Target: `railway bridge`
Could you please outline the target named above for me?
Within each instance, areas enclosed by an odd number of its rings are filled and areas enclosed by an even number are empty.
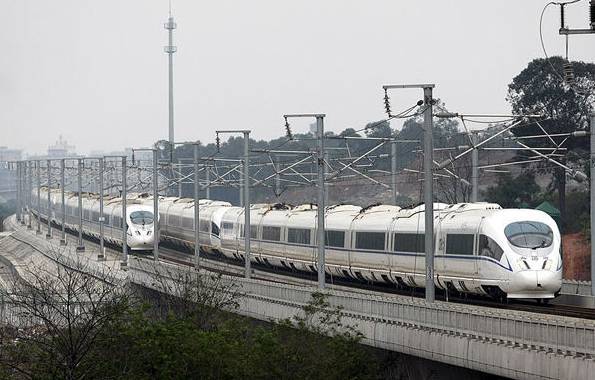
[[[590,379],[595,370],[595,314],[592,309],[572,308],[564,305],[538,308],[517,308],[438,301],[429,304],[420,298],[331,284],[326,291],[330,303],[335,306],[343,306],[343,322],[356,326],[363,335],[363,343],[375,347],[399,352],[505,377],[528,379]],[[239,314],[266,321],[283,319],[298,314],[316,289],[316,282],[269,272],[254,267],[252,279],[242,278],[243,269],[231,263],[208,259],[203,259],[201,272],[216,271],[225,273],[224,279],[239,285],[241,292]],[[0,253],[3,263],[12,267],[17,275],[28,260],[46,259],[61,245],[58,237],[47,239],[20,225],[12,216],[4,223],[11,232],[0,237]],[[132,256],[127,270],[121,272],[132,284],[155,289],[155,276],[171,276],[176,271],[190,270],[191,258],[184,253],[165,249],[158,264],[149,258]],[[89,250],[77,254],[74,242],[58,252],[66,259],[84,261],[91,269],[106,265],[119,268],[119,253],[108,249],[106,261],[96,261],[98,249],[89,241]],[[0,318],[9,318],[10,311],[0,308]],[[581,284],[568,284],[567,288],[577,293]]]

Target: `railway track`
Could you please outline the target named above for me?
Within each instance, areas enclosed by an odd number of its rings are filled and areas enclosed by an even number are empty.
[[[436,299],[443,301],[487,307],[577,318],[595,320],[595,309],[563,304],[538,304],[534,301],[509,299],[503,302],[494,301],[471,295],[460,295],[446,294],[437,288]],[[252,278],[274,282],[316,286],[317,280],[316,274],[309,272],[270,267],[254,262],[250,265],[254,271]],[[331,286],[335,286],[363,291],[369,291],[423,298],[424,294],[423,289],[403,289],[387,284],[367,283],[327,275],[327,283]],[[201,259],[226,265],[222,266],[210,265],[207,269],[216,273],[238,277],[244,275],[243,261],[230,259],[219,254],[215,255],[201,251]],[[160,259],[180,265],[194,266],[194,256],[187,249],[175,247],[168,243],[160,243]],[[84,239],[98,244],[98,239],[85,234]],[[104,246],[119,250],[119,247],[106,242]],[[78,232],[74,230],[66,229],[69,234],[77,236]],[[130,255],[142,257],[149,255],[134,253]],[[279,275],[285,278],[283,280],[279,279]],[[56,224],[56,228],[62,228]]]
[[[503,302],[488,300],[475,296],[454,296],[450,294],[447,301],[445,292],[437,292],[437,300],[503,309],[529,312],[595,320],[595,309],[569,305],[553,304],[541,304],[528,300],[510,300]],[[327,276],[327,284],[355,289],[424,298],[424,289],[400,289],[389,285],[365,283],[336,277]],[[250,265],[259,272],[264,272],[299,279],[313,286],[317,285],[317,277],[314,273],[268,267],[254,262]],[[167,245],[160,249],[160,257],[165,260],[184,265],[193,265],[193,256]],[[243,262],[218,255],[213,255],[201,252],[202,258],[222,262],[237,267],[238,271],[234,275],[243,276]],[[271,279],[256,275],[252,278],[258,278],[270,281]]]

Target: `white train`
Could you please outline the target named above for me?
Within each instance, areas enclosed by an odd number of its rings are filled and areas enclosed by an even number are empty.
[[[497,297],[547,299],[555,297],[561,288],[562,273],[561,237],[555,221],[542,211],[526,209],[502,209],[498,204],[482,203],[465,203],[450,205],[435,203],[434,207],[435,219],[435,283],[438,288]],[[366,208],[349,205],[336,205],[325,209],[326,233],[325,270],[329,275],[368,281],[394,284],[405,287],[425,287],[424,225],[424,205],[409,210],[383,204]],[[251,261],[270,266],[317,273],[316,222],[317,209],[315,205],[290,206],[258,204],[251,207]],[[244,259],[244,209],[222,201],[200,200],[200,216],[199,231],[201,250],[211,253],[220,253],[231,258]],[[166,197],[159,200],[159,239],[190,248],[194,247],[194,200],[185,198]],[[131,193],[127,199],[128,244],[132,250],[151,250],[154,236],[152,197]],[[105,198],[106,240],[121,245],[121,198]],[[96,195],[87,194],[83,200],[84,232],[92,236],[98,236],[99,201]],[[68,192],[66,200],[67,226],[72,229],[78,229],[77,196]],[[52,219],[59,223],[56,213],[60,208],[60,191],[52,190]],[[42,191],[42,214],[47,215],[47,192]]]
[[[128,248],[133,251],[146,250],[152,250],[155,236],[153,207],[143,204],[148,200],[152,203],[152,198],[139,194],[131,194],[131,197],[127,197],[127,206],[125,219],[127,227],[127,240]],[[122,197],[104,197],[104,238],[108,243],[122,245]],[[99,227],[100,212],[99,207],[99,196],[91,193],[85,193],[82,199],[83,221],[83,232],[92,237],[99,238],[100,234]],[[40,210],[43,219],[50,217],[53,222],[61,225],[62,220],[61,213],[61,191],[53,188],[50,193],[51,208],[48,210],[47,187],[41,187]],[[78,199],[77,193],[71,192],[65,192],[65,201],[66,227],[73,230],[78,230],[79,226]],[[36,206],[37,191],[33,195],[33,202]],[[34,206],[32,212],[36,212]]]
[[[562,274],[561,237],[555,221],[542,211],[526,209],[501,209],[500,205],[487,203],[465,203],[450,205],[436,203],[434,207],[435,215],[435,283],[438,288],[497,297],[547,299],[555,297],[561,288]],[[413,287],[425,287],[424,222],[424,205],[409,209],[383,205],[365,208],[349,205],[328,206],[325,213],[326,229],[325,270],[329,275]],[[251,205],[251,260],[266,265],[291,269],[317,272],[316,225],[316,205],[304,205],[293,208],[281,205]],[[228,257],[244,259],[244,209],[225,202],[200,200],[200,243],[203,250],[220,253]],[[160,204],[160,217],[163,222],[162,239],[193,247],[194,235],[193,228],[194,202],[188,199],[166,198]]]

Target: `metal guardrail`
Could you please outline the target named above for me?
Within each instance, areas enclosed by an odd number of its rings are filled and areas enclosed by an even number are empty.
[[[563,280],[561,294],[583,295],[590,296],[591,294],[591,281],[566,280]]]

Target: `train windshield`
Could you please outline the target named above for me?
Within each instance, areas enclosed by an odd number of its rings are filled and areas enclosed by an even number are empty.
[[[132,223],[138,225],[145,225],[152,224],[153,222],[153,213],[149,211],[133,211],[135,212],[131,212],[130,217]]]
[[[543,223],[531,221],[524,221],[522,222],[517,222],[509,224],[505,229],[505,234],[510,243],[517,247],[534,249],[548,247],[552,244],[553,238],[553,233],[549,226]]]

